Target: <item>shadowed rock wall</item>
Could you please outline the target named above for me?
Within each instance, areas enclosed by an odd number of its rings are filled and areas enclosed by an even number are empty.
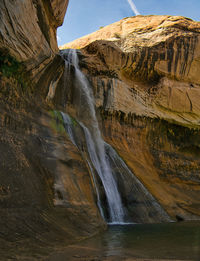
[[[74,145],[70,141],[65,132],[62,121],[50,100],[64,71],[64,62],[58,54],[58,49],[56,39],[56,28],[62,24],[68,1],[53,0],[49,1],[17,1],[6,0],[0,2],[0,126],[0,213],[1,217],[0,224],[0,260],[39,260],[62,248],[72,242],[92,235],[105,227],[96,205],[96,198],[91,180],[89,168]]]

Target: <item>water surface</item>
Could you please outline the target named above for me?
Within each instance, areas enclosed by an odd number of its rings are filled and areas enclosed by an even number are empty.
[[[200,260],[200,222],[182,222],[178,223],[152,224],[147,224],[119,226],[109,226],[108,230],[96,236],[81,242],[75,245],[70,246],[62,253],[54,255],[48,260],[54,261],[73,260],[82,260],[86,261],[99,260],[111,260],[115,261],[120,260],[162,260]]]

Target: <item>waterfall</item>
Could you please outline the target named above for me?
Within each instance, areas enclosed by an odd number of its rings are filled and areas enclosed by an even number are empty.
[[[93,93],[88,81],[84,74],[80,71],[78,64],[78,56],[76,50],[72,49],[67,52],[68,53],[64,52],[64,57],[70,64],[74,66],[75,70],[75,77],[78,82],[81,89],[83,101],[84,106],[84,114],[87,114],[87,119],[90,119],[83,122],[81,121],[83,120],[81,116],[77,115],[79,119],[80,124],[84,132],[90,159],[103,185],[108,205],[109,211],[109,222],[114,223],[124,223],[124,211],[121,199],[116,182],[112,174],[112,171],[108,160],[106,157],[104,142],[101,136],[101,134],[96,116]],[[66,126],[70,126],[67,123],[68,118],[63,117]],[[72,141],[73,141],[72,135],[71,137]],[[70,134],[70,128],[69,131]]]
[[[61,112],[62,117],[64,122],[64,126],[66,130],[67,134],[68,134],[71,141],[77,148],[79,147],[75,140],[74,130],[73,123],[70,117],[70,116],[65,113]],[[103,214],[103,209],[102,207],[99,193],[95,176],[92,166],[89,160],[90,159],[86,159],[86,160],[91,172],[94,184],[96,190],[97,198],[97,204],[100,211],[102,217],[105,219],[104,212]],[[82,124],[80,122],[80,126],[82,125],[83,127],[86,131],[86,133],[89,133],[89,132],[86,127]],[[90,147],[92,147],[93,149],[94,145],[92,141]],[[95,151],[94,153],[94,154],[96,158]],[[86,142],[87,140],[87,136],[86,137]],[[92,151],[90,150],[88,149],[88,151]],[[90,136],[92,135],[88,134]]]
[[[76,50],[71,49],[62,51],[62,55],[65,60],[67,74],[70,73],[70,69],[74,74],[73,80],[77,83],[79,92],[78,99],[75,104],[76,106],[76,120],[73,120],[70,116],[65,113],[61,113],[63,118],[65,128],[71,141],[78,149],[87,163],[91,173],[96,191],[97,199],[97,203],[102,217],[110,224],[124,224],[132,222],[157,222],[170,221],[170,218],[152,195],[148,191],[129,169],[125,163],[110,145],[103,141],[96,116],[94,99],[92,89],[86,77],[79,68],[79,60]],[[109,212],[105,214],[104,207],[101,196],[101,192],[99,190],[100,183],[103,187]],[[86,146],[87,153],[84,152],[81,135],[84,136],[84,146]],[[121,196],[127,202],[126,207],[122,201]]]
[[[76,143],[75,138],[73,132],[73,124],[70,117],[68,117],[70,116],[62,112],[61,113],[62,117],[64,122],[66,131],[68,134],[70,139],[75,146],[78,147]]]
[[[156,200],[145,187],[139,180],[131,171],[122,159],[116,152],[109,144],[105,143],[105,145],[106,151],[112,166],[114,166],[115,170],[115,172],[119,173],[119,175],[123,175],[122,177],[122,181],[131,177],[131,181],[128,185],[129,189],[134,191],[134,193],[133,197],[135,197],[134,201],[135,203],[137,196],[142,201],[144,206],[142,210],[138,211],[142,213],[140,220],[145,223],[148,218],[149,218],[149,214],[156,213],[156,217],[157,221],[161,222],[166,221],[171,222],[171,218],[169,216],[160,205]]]

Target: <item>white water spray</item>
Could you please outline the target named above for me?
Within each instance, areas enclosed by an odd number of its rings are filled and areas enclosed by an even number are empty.
[[[170,217],[168,215],[162,208],[155,199],[129,169],[111,146],[104,142],[102,138],[97,119],[95,109],[95,102],[92,89],[88,80],[79,67],[79,58],[75,49],[61,51],[65,62],[66,68],[65,77],[72,72],[75,81],[80,92],[78,95],[78,99],[75,103],[77,112],[75,125],[74,123],[69,115],[62,113],[62,115],[66,131],[73,144],[77,147],[82,155],[86,160],[91,171],[92,176],[97,197],[97,203],[102,217],[108,221],[112,225],[130,224],[129,222],[133,220],[136,222],[147,222],[158,221],[156,222],[170,221]],[[105,193],[109,213],[104,211],[98,179],[100,180]],[[86,147],[88,153],[84,153],[84,148],[81,142],[79,142],[80,131],[76,133],[76,124],[83,134],[84,134]],[[129,203],[128,207],[122,203],[122,197],[126,199],[125,203]],[[64,191],[60,190],[60,183],[55,187],[61,192],[62,196]],[[118,190],[118,183],[126,191]],[[129,214],[130,212],[133,217],[132,218]],[[63,198],[66,198],[64,194]]]
[[[106,157],[103,138],[102,140],[101,134],[96,116],[93,94],[88,81],[86,77],[79,68],[79,61],[77,51],[72,48],[65,53],[69,67],[71,63],[74,67],[76,79],[78,81],[84,101],[84,111],[87,116],[86,116],[90,124],[86,127],[83,122],[79,122],[79,123],[83,129],[86,139],[87,146],[91,161],[99,176],[103,185],[105,192],[109,209],[109,215],[110,213],[109,222],[119,224],[124,222],[124,212],[122,203],[118,189],[117,184],[112,174],[112,170]],[[67,130],[72,141],[74,144],[73,134],[70,129]],[[66,115],[63,118],[66,126],[69,126],[69,122]]]
[[[127,0],[131,8],[137,17],[137,15],[140,15],[139,11],[138,11],[136,6],[132,0]]]

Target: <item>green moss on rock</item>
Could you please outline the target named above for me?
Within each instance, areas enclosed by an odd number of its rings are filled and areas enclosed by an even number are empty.
[[[64,122],[61,114],[59,111],[53,110],[54,111],[50,111],[49,113],[52,118],[51,121],[51,126],[54,130],[55,131],[62,134],[66,133],[65,130],[64,126]]]
[[[7,52],[9,51],[4,50],[0,50],[0,65],[1,63],[0,70],[0,77],[9,78],[10,78],[14,79],[17,83],[19,87],[23,90],[27,89],[27,87],[31,85],[30,83],[30,79],[28,74],[23,63],[18,61]]]

